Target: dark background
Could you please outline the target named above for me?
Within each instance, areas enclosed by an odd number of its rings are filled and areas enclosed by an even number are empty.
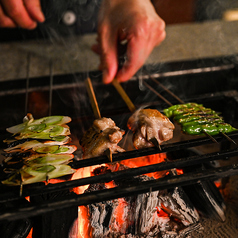
[[[38,25],[37,29],[33,30],[24,30],[19,28],[15,29],[6,29],[0,28],[0,42],[13,41],[19,41],[31,39],[54,38],[64,36],[85,34],[86,33],[95,33],[97,28],[97,15],[101,0],[41,0],[42,4],[42,8],[46,18],[45,22]],[[238,0],[162,0],[157,2],[156,7],[158,13],[165,21],[167,25],[172,24],[195,22],[200,22],[210,20],[215,20],[222,19],[225,10],[238,8]],[[69,11],[76,15],[76,20],[70,25],[64,23],[64,15]]]

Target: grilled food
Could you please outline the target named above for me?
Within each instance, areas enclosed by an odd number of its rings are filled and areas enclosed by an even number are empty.
[[[123,152],[125,150],[119,146],[118,145],[118,144],[121,140],[125,132],[118,127],[117,127],[115,123],[112,119],[103,117],[104,118],[97,119],[94,121],[92,126],[85,132],[81,141],[81,144],[83,148],[84,154],[84,159],[85,159],[102,155],[108,149],[113,153],[119,152]]]
[[[204,107],[202,104],[190,103],[185,104],[180,104],[172,106],[164,110],[165,116],[172,117],[174,121],[178,122],[181,126],[184,133],[192,135],[203,135],[204,132],[210,135],[215,135],[221,133],[219,132],[228,133],[237,130],[237,129],[233,127],[229,124],[224,122],[223,118],[215,111],[209,108]]]
[[[28,184],[43,181],[52,178],[60,177],[65,175],[74,173],[75,171],[68,164],[74,157],[73,152],[78,148],[73,145],[65,145],[71,141],[70,136],[70,128],[65,124],[71,121],[71,117],[59,116],[51,116],[35,120],[31,114],[28,114],[24,119],[23,123],[6,129],[7,131],[13,134],[10,139],[6,139],[4,142],[8,143],[8,147],[4,151],[5,158],[3,161],[4,172],[8,175],[6,179],[2,181],[3,184],[12,185]]]
[[[170,140],[173,136],[174,125],[173,124],[169,119],[157,110],[153,109],[140,109],[135,112],[129,119],[127,125],[129,129],[133,131],[134,135],[133,136],[133,143],[136,149],[155,146],[153,140],[155,140],[160,144],[165,141],[166,141]]]

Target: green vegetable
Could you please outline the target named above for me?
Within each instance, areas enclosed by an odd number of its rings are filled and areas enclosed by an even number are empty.
[[[34,155],[30,157],[25,159],[24,162],[25,164],[29,166],[42,165],[48,165],[65,164],[69,162],[69,161],[73,159],[73,154],[49,154],[45,155],[37,154],[35,157]]]
[[[222,132],[227,133],[232,131],[237,130],[230,125],[224,122],[223,118],[216,112],[210,108],[206,108],[201,104],[191,103],[186,104],[181,104],[172,106],[164,110],[165,115],[169,117],[173,117],[174,121],[178,122],[182,127],[182,131],[187,134],[194,135],[202,135],[205,133],[212,135],[220,134],[218,133]]]
[[[212,110],[208,109],[206,110],[201,111],[197,111],[193,112],[195,111],[185,113],[183,114],[179,114],[173,117],[174,120],[177,121],[181,119],[182,119],[192,116],[218,116],[219,118],[219,114]]]
[[[44,181],[48,178],[50,179],[74,173],[75,171],[68,164],[73,159],[74,155],[72,153],[78,148],[73,145],[64,145],[72,140],[70,138],[70,128],[65,124],[71,121],[71,117],[59,116],[55,116],[45,117],[35,120],[31,114],[27,114],[22,124],[7,128],[7,131],[13,134],[11,138],[3,141],[9,143],[13,142],[13,144],[9,144],[10,147],[4,150],[6,158],[3,162],[4,172],[10,175],[10,177],[1,182],[4,184],[11,185],[27,184]],[[14,143],[16,140],[20,140],[22,139],[28,139],[24,142]],[[41,138],[41,142],[37,140]],[[12,147],[11,145],[16,145]]]
[[[202,104],[192,103],[188,103],[186,104],[180,104],[174,105],[166,109],[164,109],[164,113],[167,117],[171,117],[174,116],[174,111],[179,110],[193,108],[197,107],[201,107],[203,106]]]
[[[56,116],[42,117],[44,118],[34,120],[33,117],[31,116],[32,117],[30,120],[26,120],[26,121],[20,124],[7,128],[6,130],[11,133],[16,134],[22,132],[26,130],[35,131],[33,132],[38,132],[42,131],[42,128],[51,125],[61,125],[69,123],[71,120],[71,118],[66,116]]]
[[[200,119],[198,116],[196,119],[185,121],[187,122],[183,122],[181,123],[185,128],[185,126],[198,125],[210,123],[222,123],[223,121],[223,119],[219,118],[205,118],[205,117]]]
[[[20,185],[20,181],[22,180],[22,184],[28,184],[45,181],[47,177],[50,179],[59,177],[71,174],[75,172],[74,168],[73,170],[69,165],[60,164],[62,165],[56,165],[34,166],[32,167],[24,166],[18,171],[14,173],[7,179],[1,182],[6,185]]]
[[[70,131],[68,127],[65,127],[57,125],[48,125],[50,126],[46,126],[45,129],[39,132],[38,132],[27,130],[21,132],[20,135],[16,136],[15,138],[19,140],[20,139],[30,138],[37,139],[49,139],[56,138],[59,136],[66,136],[70,134]]]

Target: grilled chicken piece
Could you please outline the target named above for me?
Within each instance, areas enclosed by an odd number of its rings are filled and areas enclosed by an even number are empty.
[[[170,140],[173,136],[174,125],[173,124],[167,117],[162,114],[157,110],[151,109],[140,109],[135,112],[129,119],[127,125],[129,129],[133,131],[134,135],[133,136],[133,143],[136,149],[155,146],[154,145],[153,140],[155,140],[160,144],[165,141]]]
[[[117,127],[115,123],[112,119],[108,118],[102,118],[100,119],[96,119],[93,123],[92,127],[89,128],[84,135],[81,141],[81,144],[83,148],[84,154],[84,159],[85,159],[102,155],[108,148],[112,153],[120,152],[125,151],[121,147],[117,145],[122,138],[125,132],[118,127]]]

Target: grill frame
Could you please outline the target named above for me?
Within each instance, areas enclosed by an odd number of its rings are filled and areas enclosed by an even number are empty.
[[[153,66],[145,66],[127,83],[123,85],[131,98],[135,100],[135,95],[131,95],[129,89],[138,81],[139,83],[138,88],[142,88],[143,80],[150,81],[150,76],[156,77],[167,86],[171,87],[172,82],[177,78],[183,82],[183,77],[197,76],[216,74],[223,74],[226,76],[224,82],[222,82],[222,77],[217,80],[217,84],[221,83],[216,93],[213,89],[200,93],[201,87],[197,93],[200,97],[195,96],[197,101],[202,101],[208,97],[213,100],[220,97],[225,98],[229,98],[238,103],[238,93],[235,89],[238,84],[237,62],[238,56],[235,55],[221,58],[203,59],[195,61],[175,62]],[[49,91],[49,114],[52,114],[52,91],[68,88],[72,89],[73,87],[85,88],[83,81],[87,76],[87,73],[83,73],[71,75],[53,76],[52,61],[49,66],[50,70],[50,76],[42,78],[45,79],[39,84],[39,78],[29,78],[16,81],[14,80],[9,84],[2,82],[0,83],[5,86],[1,92],[0,96],[11,96],[14,94],[28,94],[35,91]],[[100,197],[100,191],[95,194],[87,195],[78,195],[75,197],[60,201],[42,204],[37,207],[33,206],[32,207],[20,208],[16,211],[9,210],[4,213],[0,213],[0,220],[14,220],[45,213],[59,208],[77,205],[85,205],[94,202],[98,202],[102,198],[94,200],[96,195]],[[237,149],[232,150],[221,151],[201,156],[199,154],[197,160],[193,158],[185,158],[180,160],[164,162],[160,164],[136,169],[130,169],[125,172],[115,172],[110,175],[100,175],[103,180],[108,181],[113,179],[114,174],[123,174],[136,175],[162,170],[198,164],[208,161],[223,159],[238,155]],[[209,179],[214,180],[220,177],[237,174],[237,164],[233,164],[222,168],[212,169],[209,171],[197,172],[196,178],[192,181],[190,175],[177,176],[172,178],[173,182],[164,182],[164,179],[160,179],[156,185],[152,185],[149,183],[144,185],[150,188],[139,190],[141,189],[124,188],[125,192],[121,196],[133,194],[138,190],[137,193],[153,191],[155,189],[166,188],[162,186],[173,187],[180,186],[186,184],[196,183],[201,180]],[[114,162],[132,158],[184,149],[213,143],[210,139],[205,137],[172,143],[167,143],[161,146],[161,150],[157,148],[149,148],[129,151],[113,155]],[[82,185],[91,181],[94,182],[98,179],[93,177],[88,179],[80,179],[73,181],[62,182],[62,184],[48,185],[44,189],[35,187],[28,189],[23,189],[22,197],[19,194],[19,189],[9,189],[14,190],[0,195],[0,203],[7,202],[20,199],[25,196],[29,196],[68,189]],[[109,162],[107,156],[100,156],[92,159],[78,161],[74,161],[71,165],[75,168],[80,168]],[[94,83],[95,91],[100,91],[106,87],[106,90],[112,90],[112,86],[106,86],[101,84],[101,76],[100,72],[89,72],[90,76]],[[107,195],[102,199],[109,199],[116,198],[111,194],[119,188],[116,188],[111,191],[101,191]],[[167,104],[157,100],[150,104],[161,109]],[[219,135],[214,137],[221,145],[228,142],[226,138]],[[85,116],[83,114],[82,121],[86,118],[94,119],[89,109]],[[182,95],[182,98],[186,100],[191,99],[192,92]],[[232,74],[232,82],[221,90],[220,90],[227,81]],[[233,139],[238,138],[238,133],[235,132],[228,135]],[[106,115],[111,108],[106,108],[101,111]],[[124,109],[129,116],[129,111],[124,107],[115,113],[119,113]],[[10,89],[8,85],[13,85],[16,84],[16,89]],[[72,125],[73,127],[78,123],[77,119]],[[145,105],[138,102],[137,107]],[[65,84],[65,78],[71,79]],[[27,95],[25,104],[30,99]],[[238,117],[236,112],[233,119]],[[175,91],[178,96],[182,94]],[[174,104],[175,100],[170,98]],[[1,134],[5,137],[5,132]],[[85,198],[84,202],[80,201]],[[87,198],[91,196],[91,200]]]

